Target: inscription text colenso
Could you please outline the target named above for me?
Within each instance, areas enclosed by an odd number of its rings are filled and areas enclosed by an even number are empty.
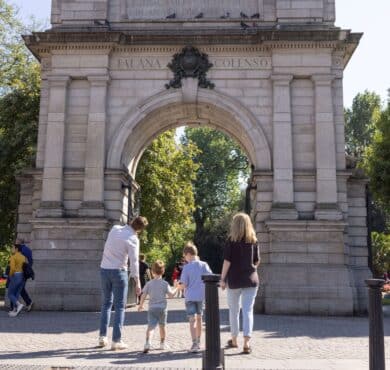
[[[271,58],[266,56],[249,56],[237,57],[225,56],[223,57],[210,57],[209,60],[213,65],[213,69],[221,70],[238,69],[246,70],[271,69]],[[135,56],[133,57],[114,57],[111,63],[111,68],[117,70],[165,70],[172,57],[152,56]]]

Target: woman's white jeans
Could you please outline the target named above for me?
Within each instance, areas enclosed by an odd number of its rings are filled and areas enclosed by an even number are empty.
[[[243,333],[244,337],[251,337],[253,329],[253,310],[255,299],[257,293],[258,287],[250,287],[252,288],[227,289],[227,298],[228,302],[229,312],[230,329],[232,337],[237,337],[239,333],[239,323],[240,305],[242,309],[243,325]]]

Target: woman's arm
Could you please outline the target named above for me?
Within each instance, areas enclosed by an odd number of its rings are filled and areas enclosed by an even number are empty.
[[[10,277],[14,275],[16,265],[15,267],[15,257],[13,256],[11,256],[10,261],[10,266],[9,275]]]
[[[227,274],[229,270],[231,263],[230,261],[224,260],[221,274],[221,278],[220,285],[223,290],[226,288],[226,280]]]

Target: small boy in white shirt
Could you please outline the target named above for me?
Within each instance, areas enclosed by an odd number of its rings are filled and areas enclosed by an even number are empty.
[[[165,267],[164,262],[158,260],[152,264],[152,271],[153,279],[147,282],[143,289],[138,311],[142,311],[146,297],[149,296],[148,321],[148,327],[146,333],[146,340],[143,353],[148,353],[151,346],[151,339],[153,336],[154,330],[159,324],[160,338],[160,349],[162,350],[166,348],[165,342],[166,336],[167,312],[167,296],[173,298],[178,288],[173,289],[162,277],[165,271]]]

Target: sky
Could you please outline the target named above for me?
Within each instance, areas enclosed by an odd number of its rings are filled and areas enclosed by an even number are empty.
[[[365,90],[373,91],[379,94],[384,102],[387,98],[387,91],[390,87],[390,27],[388,23],[390,18],[390,0],[336,0],[336,25],[344,29],[350,29],[354,32],[363,32],[364,34],[358,47],[351,59],[345,70],[344,79],[344,103],[345,107],[350,107],[355,96]],[[51,0],[7,0],[19,8],[19,15],[25,21],[32,16],[49,24]]]

